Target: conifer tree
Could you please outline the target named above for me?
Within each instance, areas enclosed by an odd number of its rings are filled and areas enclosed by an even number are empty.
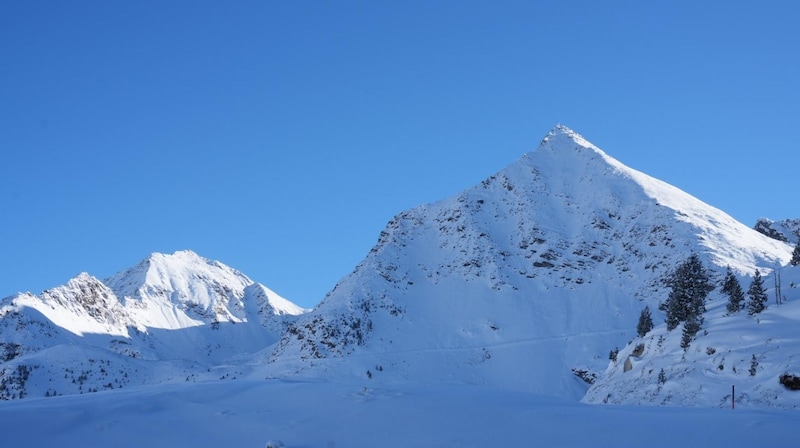
[[[748,314],[752,316],[761,312],[766,308],[766,303],[768,299],[759,270],[756,270],[754,276],[747,293],[749,297],[748,308]]]
[[[793,250],[792,255],[790,262],[791,266],[797,266],[800,262],[800,239],[799,239]]]
[[[744,294],[740,284],[734,275],[729,265],[727,268],[725,277],[723,283],[722,290],[729,298],[727,305],[728,312],[733,313],[740,311],[744,300]]]
[[[637,333],[640,337],[644,337],[654,326],[651,314],[647,306],[641,311],[637,327]]]
[[[696,254],[692,254],[686,261],[679,265],[667,281],[671,289],[667,301],[660,305],[659,309],[665,312],[666,316],[667,329],[671,331],[677,327],[680,322],[684,322],[691,318],[696,320],[697,325],[702,325],[702,315],[705,311],[705,298],[714,287],[710,282],[706,271]]]
[[[700,329],[701,325],[699,321],[699,318],[695,316],[691,316],[685,321],[682,333],[681,346],[684,350],[688,349],[694,337]]]

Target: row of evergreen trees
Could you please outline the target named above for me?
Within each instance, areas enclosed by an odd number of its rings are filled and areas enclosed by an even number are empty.
[[[668,332],[673,330],[684,322],[681,345],[686,350],[695,336],[702,327],[704,320],[703,315],[706,310],[706,298],[714,288],[707,271],[696,254],[692,254],[687,260],[680,264],[667,280],[670,291],[667,300],[659,305],[659,310],[665,313]],[[722,292],[728,296],[727,309],[729,313],[738,312],[744,308],[745,297],[741,286],[729,266],[722,284]],[[754,277],[747,291],[748,300],[747,305],[748,314],[753,316],[765,310],[768,298],[760,272],[756,270]],[[641,312],[637,326],[637,334],[642,338],[654,327],[649,307],[645,307]],[[796,249],[799,265],[800,263],[800,243]]]
[[[752,316],[762,312],[766,309],[766,303],[768,298],[760,272],[756,270],[753,278],[747,292],[749,299],[747,304],[748,314]],[[732,271],[728,266],[722,288],[722,292],[728,295],[727,311],[730,313],[735,313],[743,310],[744,295],[741,286]]]

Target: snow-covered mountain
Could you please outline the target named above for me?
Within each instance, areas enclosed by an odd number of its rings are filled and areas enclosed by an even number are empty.
[[[0,399],[37,395],[72,394],[131,385],[249,377],[310,378],[372,384],[407,383],[458,383],[578,399],[593,403],[721,405],[732,380],[738,384],[737,400],[753,405],[798,406],[800,400],[777,381],[785,373],[800,375],[796,358],[800,342],[792,333],[800,317],[800,271],[787,266],[798,227],[793,221],[763,221],[753,229],[680,190],[620,163],[567,127],[557,125],[534,150],[483,182],[450,198],[403,212],[392,219],[364,260],[342,279],[313,311],[301,309],[240,272],[187,251],[170,255],[154,254],[132,268],[101,281],[84,272],[64,285],[36,295],[25,293],[0,300]],[[728,315],[719,289],[710,294],[703,329],[686,352],[680,348],[681,331],[666,331],[658,306],[669,294],[665,280],[691,253],[697,254],[716,283],[729,266],[746,289],[751,275],[759,269],[773,295],[782,284],[782,303],[753,318],[744,313]],[[647,305],[657,325],[643,339],[635,336],[639,312]],[[609,361],[610,350],[620,347],[616,361]]]
[[[170,255],[154,253],[134,267],[103,281],[83,272],[66,284],[38,294],[23,293],[2,299],[0,306],[0,398],[13,398],[29,393],[78,393],[97,388],[143,383],[154,383],[209,375],[211,367],[227,362],[232,358],[260,351],[277,341],[290,321],[306,311],[241,273],[221,263],[203,258],[190,251],[181,251]]]
[[[534,151],[474,187],[445,200],[403,212],[391,220],[366,258],[327,295],[318,308],[291,324],[270,357],[274,375],[299,372],[310,375],[344,371],[376,381],[457,381],[580,398],[589,386],[571,373],[576,370],[589,380],[607,367],[609,350],[634,338],[639,311],[648,305],[660,323],[657,305],[667,297],[664,278],[693,251],[716,275],[727,265],[742,276],[760,268],[763,273],[787,262],[792,248],[741,224],[728,215],[674,187],[621,164],[565,126],[554,128]]]

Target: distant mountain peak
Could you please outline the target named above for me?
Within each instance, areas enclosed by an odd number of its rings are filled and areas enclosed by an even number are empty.
[[[120,298],[140,298],[146,295],[160,295],[179,302],[186,300],[197,301],[204,306],[212,305],[213,297],[227,296],[232,299],[232,293],[240,298],[245,287],[254,282],[244,274],[219,262],[205,258],[189,250],[182,250],[172,254],[152,253],[145,259],[132,268],[120,272],[104,281],[110,286]]]
[[[173,373],[193,365],[188,374],[179,376],[187,381],[211,375],[211,366],[240,367],[254,354],[273,344],[296,317],[306,311],[241,273],[219,262],[204,258],[186,249],[170,254],[152,253],[135,266],[102,281],[83,271],[65,284],[44,291],[37,296],[29,293],[14,295],[0,301],[0,400],[31,395],[53,394],[52,388],[57,387],[59,394],[79,393],[124,385],[174,381]],[[21,361],[43,369],[26,384],[18,384],[13,396],[5,386]],[[69,382],[68,376],[74,372],[78,372]]]
[[[177,250],[171,254],[167,253],[155,252],[150,253],[147,259],[152,260],[168,260],[172,259],[190,261],[196,261],[205,262],[209,260],[201,256],[192,250],[185,249],[183,250]]]

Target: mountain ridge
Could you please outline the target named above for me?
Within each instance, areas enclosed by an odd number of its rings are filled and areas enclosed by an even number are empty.
[[[667,298],[666,278],[690,254],[695,252],[710,271],[712,281],[719,281],[729,265],[742,282],[757,269],[766,275],[787,264],[792,246],[748,227],[715,208],[673,186],[622,164],[566,126],[558,125],[545,136],[539,147],[472,187],[450,197],[398,213],[380,234],[375,245],[351,273],[343,277],[313,310],[303,310],[235,269],[185,250],[169,255],[154,253],[135,266],[101,281],[85,273],[39,296],[23,293],[0,301],[0,334],[5,342],[0,377],[5,378],[0,398],[18,397],[21,393],[50,391],[50,380],[57,379],[58,393],[77,393],[127,385],[251,377],[370,381],[374,384],[398,382],[462,383],[559,396],[595,403],[629,397],[641,404],[664,403],[660,387],[653,399],[653,366],[662,366],[660,359],[675,359],[676,335],[657,325],[649,339],[644,359],[634,357],[636,320],[643,306],[649,307],[657,324],[664,319],[657,306]],[[714,397],[698,400],[696,388],[683,395],[674,394],[677,382],[671,384],[671,404],[717,403],[720,389],[714,389]],[[711,295],[709,322],[725,322],[719,293]],[[637,380],[607,356],[617,346],[622,360],[631,357]],[[695,374],[692,365],[682,365],[680,372],[669,370],[669,382]],[[54,309],[80,323],[50,319]],[[794,369],[793,364],[774,363],[769,372]],[[31,375],[21,375],[20,366],[39,366]],[[701,351],[707,341],[701,334],[695,348]],[[145,368],[140,361],[158,361],[155,368]],[[702,352],[689,357],[700,366]],[[666,340],[656,351],[656,335]],[[743,360],[725,363],[741,369]],[[774,391],[760,382],[751,387]],[[18,388],[22,376],[32,378]],[[790,405],[792,398],[777,393]],[[730,351],[743,350],[730,343]],[[75,356],[93,360],[76,362]]]

